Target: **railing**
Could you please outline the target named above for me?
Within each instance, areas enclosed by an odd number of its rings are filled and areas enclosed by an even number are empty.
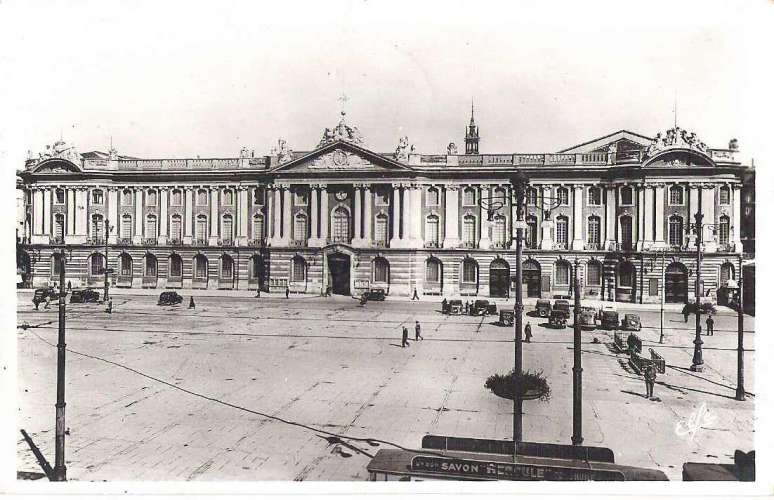
[[[492,248],[497,249],[506,249],[510,247],[510,242],[504,241],[493,241],[492,244]]]
[[[167,240],[168,245],[175,246],[182,246],[182,239],[180,238],[171,238]]]
[[[294,239],[289,241],[289,246],[292,247],[305,247],[307,243],[307,239],[303,239],[299,240]]]
[[[117,165],[119,170],[133,170],[138,169],[143,170],[194,169],[237,169],[240,165],[240,158],[226,158],[200,159],[153,159],[131,160],[116,160]],[[251,165],[257,162],[251,161]]]
[[[601,250],[602,246],[601,243],[597,242],[587,242],[584,246],[585,251],[586,250]]]
[[[118,238],[117,240],[117,244],[127,246],[132,245],[132,239],[130,238]]]
[[[372,242],[372,246],[376,248],[388,248],[389,246],[389,241],[387,240],[375,240]]]
[[[221,246],[234,246],[234,240],[232,239],[220,239],[217,243]]]
[[[515,154],[514,157],[514,165],[543,165],[545,161],[544,155],[540,154]]]
[[[97,245],[101,246],[105,244],[105,239],[103,238],[90,238],[88,239],[87,240],[87,244],[90,245]]]
[[[546,154],[545,157],[545,165],[568,164],[572,164],[576,163],[576,158],[574,154]]]
[[[718,252],[734,252],[736,246],[732,243],[726,243],[724,244],[718,244],[717,249]]]
[[[476,242],[468,241],[461,241],[459,245],[460,248],[471,249],[477,248],[477,246],[478,246]]]
[[[566,242],[555,242],[553,245],[553,249],[560,250],[567,250],[568,246],[568,243]]]
[[[440,248],[440,246],[441,246],[439,241],[425,241],[424,244],[424,248]]]
[[[142,244],[148,246],[155,246],[159,243],[158,242],[157,238],[143,238],[142,240]]]
[[[193,240],[194,245],[197,246],[208,246],[209,244],[209,240],[205,238],[206,239],[197,239]]]
[[[658,354],[651,348],[649,351],[651,356],[651,360],[654,364],[656,368],[657,372],[662,374],[665,373],[665,367],[666,367],[664,358]]]
[[[49,244],[54,245],[59,245],[64,244],[64,237],[51,237],[49,241]]]
[[[249,240],[248,241],[248,245],[252,247],[264,247],[265,245],[265,239],[251,239]]]

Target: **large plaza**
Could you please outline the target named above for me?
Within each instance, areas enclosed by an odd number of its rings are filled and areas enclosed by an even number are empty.
[[[483,388],[487,375],[509,371],[513,364],[513,329],[496,325],[496,317],[450,316],[440,314],[440,300],[412,302],[396,299],[360,306],[352,298],[267,295],[256,299],[246,292],[210,293],[195,290],[196,309],[188,309],[189,291],[181,306],[157,307],[155,293],[114,295],[114,311],[110,316],[97,304],[67,304],[67,410],[66,463],[69,480],[366,480],[369,457],[388,444],[331,438],[323,432],[385,441],[416,449],[425,434],[511,439],[512,404]],[[628,357],[612,349],[612,332],[597,329],[583,332],[583,445],[611,447],[619,464],[660,469],[672,480],[680,480],[683,462],[731,462],[734,451],[754,449],[754,396],[736,402],[736,312],[719,307],[714,336],[704,336],[704,372],[691,372],[693,316],[686,325],[677,305],[667,305],[664,344],[659,344],[659,311],[651,306],[619,303],[619,312],[634,311],[642,316],[643,351],[653,348],[666,359],[667,371],[656,380],[655,402],[644,398],[644,381],[627,364]],[[18,323],[31,326],[18,329],[18,428],[26,430],[46,457],[53,460],[57,319],[56,308],[33,310],[30,291],[18,292]],[[524,440],[569,445],[572,432],[572,329],[548,329],[544,319],[531,316],[534,300],[525,306],[534,336],[524,347],[524,370],[542,370],[552,388],[551,400],[524,402]],[[753,317],[745,317],[745,387],[755,394]],[[41,470],[19,434],[17,470]],[[405,324],[413,335],[415,321],[421,321],[424,339],[401,349],[400,330]],[[501,300],[497,306],[511,308],[514,303]]]

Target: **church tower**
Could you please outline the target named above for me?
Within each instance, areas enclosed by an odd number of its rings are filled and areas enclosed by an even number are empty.
[[[474,119],[474,114],[473,103],[471,103],[471,116],[469,125],[466,132],[465,139],[466,150],[465,153],[467,155],[475,154],[479,154],[479,139],[480,141],[478,126],[476,126]]]

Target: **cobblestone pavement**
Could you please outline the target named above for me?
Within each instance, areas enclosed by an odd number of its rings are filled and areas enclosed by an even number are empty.
[[[488,374],[508,371],[513,364],[513,329],[496,326],[494,317],[442,316],[438,303],[391,301],[360,306],[352,298],[305,298],[197,297],[194,311],[183,306],[159,307],[152,296],[115,296],[112,316],[97,304],[68,305],[68,349],[130,367],[134,371],[70,352],[67,356],[67,477],[77,480],[364,480],[369,457],[386,444],[360,441],[332,442],[321,432],[284,423],[271,417],[349,436],[376,438],[415,448],[427,433],[497,439],[511,438],[512,404],[489,393],[482,387]],[[704,337],[705,371],[690,373],[693,332],[678,313],[667,312],[665,344],[658,344],[659,312],[641,311],[645,353],[650,346],[665,357],[668,371],[657,379],[655,402],[644,399],[644,382],[611,347],[612,333],[597,329],[583,332],[583,444],[613,448],[618,464],[660,468],[672,479],[680,479],[682,462],[690,461],[728,462],[735,449],[752,449],[754,396],[743,402],[733,400],[736,382],[736,317],[719,314],[714,337]],[[18,427],[27,431],[46,456],[53,460],[56,355],[57,310],[34,312],[26,296],[19,295],[18,322],[38,327],[18,330]],[[569,444],[572,431],[572,329],[547,329],[542,319],[528,316],[535,338],[524,346],[524,368],[542,370],[553,390],[550,402],[524,402],[524,440]],[[746,318],[745,388],[755,393],[753,318]],[[413,338],[413,321],[421,321],[425,340],[400,348],[400,329],[407,324]],[[40,470],[20,434],[17,449],[19,471]]]

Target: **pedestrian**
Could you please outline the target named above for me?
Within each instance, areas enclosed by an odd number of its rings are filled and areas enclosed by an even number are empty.
[[[419,321],[417,319],[415,326],[415,341],[423,340],[423,338],[421,334],[421,326]]]
[[[654,397],[653,393],[656,376],[656,371],[654,363],[647,363],[644,370],[644,376],[646,387],[646,398],[651,399]]]
[[[289,292],[290,294],[289,288],[290,287],[286,286],[285,292],[285,296],[287,300],[289,297]]]
[[[260,288],[258,288],[256,289],[256,293],[255,297],[257,298],[260,298]]]
[[[195,304],[193,296],[191,296],[189,304],[189,309],[195,309]]]
[[[712,316],[713,315],[709,315],[706,320],[707,331],[707,335],[709,336],[713,336],[714,334],[714,320]]]
[[[49,309],[51,302],[51,297],[53,293],[53,290],[46,295],[46,303],[44,309]]]
[[[442,312],[443,314],[447,314],[449,312],[448,309],[448,304],[446,298],[444,297],[441,304],[442,306]]]
[[[530,344],[532,336],[531,326],[529,322],[528,321],[524,329],[525,333],[525,341]]]
[[[408,339],[408,331],[406,326],[403,326],[402,333],[402,343],[401,348],[409,346]]]
[[[685,323],[689,322],[688,321],[688,320],[690,312],[688,304],[687,304],[683,307],[682,311],[683,317],[684,315]]]
[[[69,293],[72,289],[71,281],[69,280],[68,279],[67,286],[67,290]]]
[[[470,304],[469,301],[466,300],[464,308],[464,311],[465,315],[468,315],[469,313]]]
[[[414,288],[413,295],[411,300],[419,300],[419,298],[418,293],[416,288]]]
[[[112,314],[113,302],[111,297],[108,301],[106,312],[109,314]]]

